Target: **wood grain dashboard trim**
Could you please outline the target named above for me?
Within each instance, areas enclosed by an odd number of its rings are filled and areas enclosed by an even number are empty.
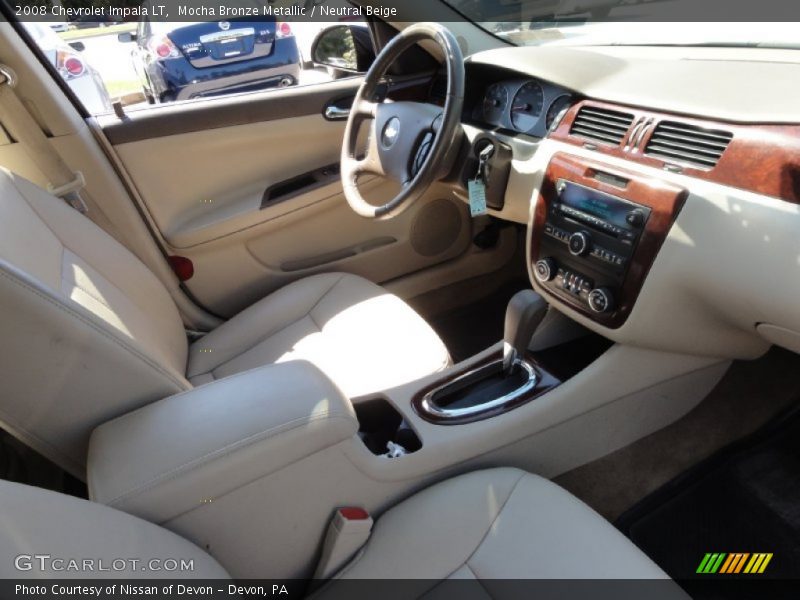
[[[732,133],[734,137],[714,168],[704,169],[676,163],[682,174],[704,180],[800,204],[800,124],[777,125],[767,124],[746,125],[695,118],[591,100],[585,100],[576,104],[569,110],[556,129],[550,135],[551,139],[578,146],[590,147],[601,154],[621,158],[659,169],[666,169],[667,161],[644,154],[644,150],[659,122],[663,120],[677,121],[708,129],[722,129]],[[585,106],[620,111],[634,115],[631,129],[641,120],[650,120],[652,124],[634,148],[626,147],[628,137],[632,137],[630,129],[623,142],[615,146],[571,135],[570,130],[577,114]]]
[[[629,316],[657,254],[688,196],[686,189],[660,179],[635,173],[596,161],[557,152],[551,159],[543,181],[539,200],[536,205],[533,223],[529,229],[530,241],[529,245],[530,251],[529,262],[533,265],[541,258],[539,241],[543,239],[545,225],[552,202],[557,201],[556,184],[561,178],[647,207],[652,211],[629,263],[623,285],[616,298],[616,308],[610,314],[597,314],[592,312],[578,299],[566,292],[559,294],[551,287],[542,286],[547,295],[606,327],[614,329],[622,326]],[[626,183],[621,187],[597,178],[598,173],[611,175]]]

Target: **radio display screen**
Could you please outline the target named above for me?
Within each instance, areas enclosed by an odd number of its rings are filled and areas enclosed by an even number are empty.
[[[560,200],[563,204],[624,228],[629,227],[626,221],[626,215],[637,206],[624,200],[616,198],[610,195],[573,183],[564,181],[565,186],[560,195]]]

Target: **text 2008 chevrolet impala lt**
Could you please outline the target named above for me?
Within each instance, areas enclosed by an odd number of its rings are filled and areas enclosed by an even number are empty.
[[[36,10],[2,2],[0,49],[0,593],[1,597],[80,597],[615,598],[794,598],[800,569],[800,64],[795,23],[689,22],[692,9],[675,2],[527,2],[443,0],[343,3],[327,21],[277,15],[305,49],[296,87],[266,89],[248,79],[249,92],[149,105],[123,40],[168,14],[137,14],[126,22],[86,26],[86,6],[110,4],[63,1]],[[60,33],[102,77],[114,109],[92,113],[30,36],[24,22],[53,18],[81,18],[82,28]],[[236,20],[233,1],[222,19],[204,12],[201,43],[175,51],[241,61],[252,51],[260,20]],[[243,2],[271,12],[281,3]],[[265,33],[258,53],[274,52]]]

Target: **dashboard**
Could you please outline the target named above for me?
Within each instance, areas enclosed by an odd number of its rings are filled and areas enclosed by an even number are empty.
[[[795,306],[800,284],[775,293],[773,281],[800,282],[800,110],[789,101],[797,95],[786,87],[800,75],[797,51],[717,48],[569,47],[502,47],[468,57],[462,126],[471,147],[461,175],[475,176],[477,152],[491,143],[497,148],[487,161],[487,206],[492,217],[527,225],[526,261],[533,288],[569,317],[617,342],[671,353],[747,359],[758,356],[774,343],[800,352],[800,315]]]
[[[473,100],[472,106],[468,108],[468,120],[475,124],[512,131],[538,137],[544,137],[560,113],[570,107],[574,101],[573,95],[566,89],[538,79],[518,77],[493,82],[484,85],[481,97]]]

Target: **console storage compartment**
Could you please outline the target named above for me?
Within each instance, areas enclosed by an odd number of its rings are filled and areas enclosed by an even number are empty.
[[[352,404],[326,376],[309,362],[297,361],[262,367],[172,396],[100,426],[91,437],[88,465],[88,481],[91,499],[161,524],[200,507],[316,453],[323,452],[355,435],[359,426]]]

